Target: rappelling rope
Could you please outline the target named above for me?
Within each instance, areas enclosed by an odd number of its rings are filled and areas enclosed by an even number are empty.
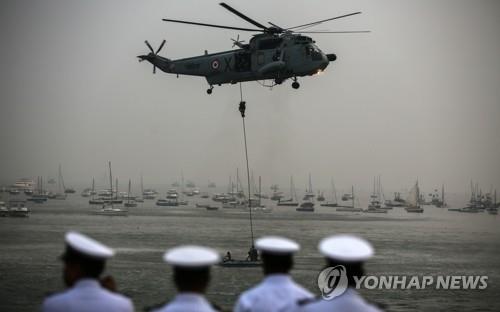
[[[251,237],[252,247],[254,246],[254,241],[252,213],[251,201],[250,178],[249,165],[248,156],[247,141],[246,136],[245,117],[246,103],[243,99],[242,92],[242,85],[241,83],[239,84],[240,90],[240,97],[239,110],[241,114],[242,118],[243,129],[244,139],[245,152],[246,164],[247,174],[248,196],[248,206],[249,210],[250,222]]]

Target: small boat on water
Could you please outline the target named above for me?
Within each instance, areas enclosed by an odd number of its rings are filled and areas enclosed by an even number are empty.
[[[203,198],[210,198],[209,194],[206,192],[204,192],[200,194],[200,197]]]
[[[90,197],[91,195],[91,188],[87,188],[83,190],[81,194],[82,197]]]
[[[237,267],[235,268],[244,267],[259,267],[262,265],[262,261],[256,260],[258,261],[244,260],[236,260],[230,259],[232,260],[223,260],[219,265],[223,267]]]
[[[0,202],[0,217],[8,217],[9,215],[9,210],[6,206],[5,202],[1,201]]]
[[[95,212],[93,213],[97,215],[112,216],[128,216],[128,212],[127,210],[116,207],[113,207],[113,205],[104,205],[101,209],[93,211]]]
[[[385,200],[384,203],[386,207],[403,207],[406,205],[406,201],[403,199],[401,199],[400,194],[399,192],[395,192],[394,195],[394,199],[392,200]]]
[[[20,194],[20,190],[15,188],[10,188],[9,190],[9,194],[12,195],[18,195]]]
[[[298,208],[296,208],[296,211],[303,212],[314,212],[314,202],[310,200],[305,200],[307,201],[302,202]]]
[[[318,190],[318,194],[316,198],[317,198],[317,201],[321,201],[319,202],[325,201],[325,197],[323,193],[324,192],[319,192]]]
[[[409,213],[423,213],[424,209],[420,207],[420,198],[421,200],[420,194],[420,190],[418,185],[418,181],[417,180],[414,186],[410,191],[409,196],[407,202],[408,206],[404,209]]]
[[[219,208],[220,207],[214,206],[212,206],[208,204],[200,204],[196,203],[195,206],[198,208],[205,208],[207,210],[218,210]]]
[[[30,213],[29,209],[26,205],[26,201],[24,200],[10,200],[8,203],[8,216],[11,217],[29,217]]]
[[[156,205],[159,206],[179,206],[177,200],[165,199],[159,199],[156,201]]]

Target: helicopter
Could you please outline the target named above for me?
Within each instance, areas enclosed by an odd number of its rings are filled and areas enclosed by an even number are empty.
[[[239,40],[239,36],[235,39],[231,39],[237,49],[209,54],[206,50],[204,55],[172,60],[158,55],[166,43],[166,39],[162,41],[156,52],[146,39],[145,43],[151,52],[147,54],[138,56],[140,62],[145,60],[153,65],[153,74],[157,67],[164,72],[178,75],[187,75],[205,77],[209,85],[207,93],[211,95],[214,85],[233,84],[250,81],[271,80],[273,84],[271,86],[282,84],[286,79],[293,79],[292,88],[299,89],[298,77],[311,76],[323,72],[329,64],[337,59],[336,55],[332,53],[326,54],[319,49],[312,38],[303,34],[363,33],[368,31],[303,31],[308,28],[313,27],[325,22],[359,14],[362,12],[356,12],[291,27],[284,28],[270,22],[270,26],[266,26],[250,18],[222,1],[220,5],[232,13],[258,28],[247,28],[203,23],[172,19],[162,19],[162,21],[216,28],[227,29],[258,33],[253,35],[248,44]]]

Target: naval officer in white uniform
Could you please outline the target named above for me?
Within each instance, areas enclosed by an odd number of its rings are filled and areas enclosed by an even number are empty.
[[[363,263],[374,255],[374,250],[371,244],[367,241],[359,237],[351,235],[336,235],[323,239],[318,246],[320,252],[326,259],[327,263],[327,267],[335,267],[341,265],[345,267],[346,280],[345,290],[342,294],[329,300],[321,297],[312,300],[300,302],[298,311],[303,312],[320,312],[327,311],[350,312],[381,312],[379,308],[365,301],[355,289],[355,285],[354,276],[360,277],[364,275]]]
[[[57,312],[61,311],[84,312],[90,311],[125,312],[134,311],[131,300],[119,294],[111,292],[100,285],[99,278],[105,267],[105,261],[114,255],[114,251],[108,247],[91,238],[76,232],[68,232],[65,237],[66,247],[65,253],[61,257],[64,263],[64,281],[68,289],[61,293],[48,297],[44,302],[42,308],[42,312]]]
[[[234,312],[255,312],[260,311],[264,312],[285,311],[291,310],[295,305],[297,301],[314,297],[310,292],[298,284],[294,282],[289,273],[293,266],[293,254],[301,248],[296,242],[286,238],[271,236],[257,239],[255,246],[260,252],[263,263],[264,278],[262,282],[241,294],[234,308]]]
[[[164,255],[164,261],[172,265],[174,273],[174,282],[178,292],[174,299],[166,305],[155,312],[213,312],[218,310],[203,296],[210,281],[210,267],[214,264],[220,262],[220,257],[218,253],[212,249],[200,246],[180,246],[168,250]]]

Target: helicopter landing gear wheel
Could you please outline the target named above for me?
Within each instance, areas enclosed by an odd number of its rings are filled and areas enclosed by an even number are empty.
[[[210,94],[208,95],[212,94],[213,86],[210,86],[210,88],[206,90],[207,94]]]
[[[284,80],[280,78],[276,78],[274,82],[275,82],[275,84],[279,85],[283,83]]]
[[[292,88],[297,89],[300,87],[300,84],[296,81],[295,80],[292,84]]]

